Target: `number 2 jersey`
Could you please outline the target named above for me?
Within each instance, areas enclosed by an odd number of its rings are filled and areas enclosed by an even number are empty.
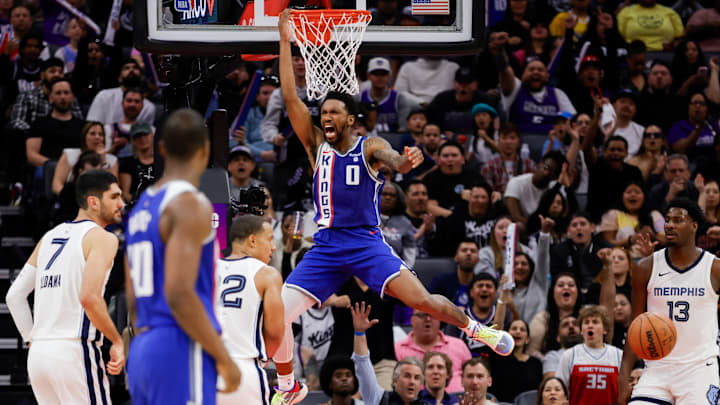
[[[368,138],[360,136],[345,154],[341,154],[325,141],[321,144],[317,152],[314,178],[313,195],[316,214],[314,219],[320,228],[376,227],[380,225],[380,199],[384,181],[382,173],[374,171],[365,158],[365,144]]]
[[[618,392],[617,382],[622,356],[622,351],[616,347],[605,343],[603,348],[590,348],[582,342],[565,351],[561,357],[557,370],[556,376],[565,382],[570,393],[570,405],[609,405],[617,402]]]
[[[192,193],[196,198],[203,199],[207,198],[192,185],[186,181],[177,180],[168,182],[159,187],[150,187],[142,195],[136,204],[129,217],[126,235],[127,251],[134,294],[136,299],[136,328],[168,326],[179,327],[168,306],[164,291],[165,279],[165,245],[160,236],[159,221],[163,211],[172,200],[185,193]],[[214,269],[216,254],[215,231],[211,230],[203,242],[195,286],[195,290],[216,330],[220,330],[213,308],[214,284]],[[197,214],[189,211],[188,216]]]
[[[80,302],[80,292],[86,260],[83,248],[83,239],[90,230],[98,226],[95,222],[88,220],[62,223],[49,231],[43,236],[38,253],[34,293],[34,316],[31,340],[80,338],[86,340],[100,340],[101,334],[90,322]],[[102,291],[110,273],[108,269]]]
[[[718,355],[718,347],[716,341],[718,334],[718,295],[713,289],[711,281],[711,269],[715,256],[703,250],[695,262],[682,271],[670,263],[667,248],[653,253],[653,266],[651,275],[647,285],[647,311],[668,315],[673,322],[677,332],[676,344],[670,354],[660,360],[646,361],[648,368],[664,365],[678,365],[695,362],[703,362]]]

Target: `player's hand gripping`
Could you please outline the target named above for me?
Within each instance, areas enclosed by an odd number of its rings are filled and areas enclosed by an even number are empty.
[[[109,351],[110,356],[110,360],[106,365],[108,373],[112,375],[118,375],[122,372],[125,362],[124,343],[121,339],[120,341],[113,343]]]
[[[361,303],[356,302],[355,305],[350,307],[353,321],[353,326],[355,331],[360,333],[364,332],[371,327],[380,321],[377,319],[369,320],[369,316],[371,308],[371,305],[367,305],[363,300]]]
[[[278,28],[280,35],[280,41],[291,41],[292,37],[292,26],[289,22],[290,16],[292,13],[292,9],[286,9],[281,12],[278,24]]]
[[[241,374],[237,366],[228,355],[216,360],[216,367],[219,375],[224,383],[224,386],[218,386],[218,391],[226,393],[233,392],[237,389],[241,381]]]
[[[419,148],[415,147],[407,147],[407,145],[404,149],[404,154],[408,159],[411,163],[413,169],[418,167],[419,165],[423,163],[424,159],[422,152]]]

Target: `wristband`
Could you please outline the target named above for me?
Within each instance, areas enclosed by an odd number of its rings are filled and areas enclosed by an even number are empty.
[[[354,331],[354,335],[357,336],[365,336],[366,332],[362,332]]]

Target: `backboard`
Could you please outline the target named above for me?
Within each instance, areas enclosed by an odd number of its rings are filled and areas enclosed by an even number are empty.
[[[277,53],[279,37],[277,28],[278,14],[289,2],[288,0],[258,0],[249,2],[244,0],[135,0],[135,42],[138,49],[153,53],[194,55],[259,54]],[[336,9],[369,10],[373,12],[373,19],[365,34],[359,53],[364,54],[427,55],[456,55],[473,53],[480,48],[483,32],[484,0],[311,0],[306,3],[316,3]]]

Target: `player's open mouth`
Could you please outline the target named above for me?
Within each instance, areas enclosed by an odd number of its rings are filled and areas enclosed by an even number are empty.
[[[326,135],[334,135],[336,132],[335,127],[331,125],[327,125],[323,127]]]

